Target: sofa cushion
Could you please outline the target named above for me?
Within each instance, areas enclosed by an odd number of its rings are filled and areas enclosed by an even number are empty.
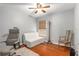
[[[35,39],[39,37],[39,36],[38,32],[34,32],[32,33],[24,33],[25,39]]]

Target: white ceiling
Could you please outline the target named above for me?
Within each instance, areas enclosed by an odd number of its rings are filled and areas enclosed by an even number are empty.
[[[36,7],[36,5],[35,4],[31,4],[25,5],[25,8],[24,6],[20,7],[26,11],[27,10],[29,15],[33,16],[34,17],[39,17],[47,14],[59,12],[68,10],[74,8],[75,4],[71,3],[48,3],[46,4],[46,3],[42,5],[51,5],[49,6],[51,7],[46,9],[47,12],[46,13],[40,12],[39,11],[36,15],[33,11],[35,10],[33,9],[27,9],[30,7]]]
[[[14,6],[20,7],[19,8],[29,15],[35,17],[40,17],[47,14],[54,13],[55,13],[68,10],[74,8],[75,4],[73,3],[45,3],[42,5],[51,5],[49,6],[51,7],[46,9],[47,12],[46,13],[40,12],[39,11],[36,15],[33,11],[35,10],[33,9],[27,9],[30,7],[36,7],[36,5],[32,3],[17,3],[11,4],[12,3],[8,4],[0,4],[0,6],[6,5],[5,6],[7,5]]]

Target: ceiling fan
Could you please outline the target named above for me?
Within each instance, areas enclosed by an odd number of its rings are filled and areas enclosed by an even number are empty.
[[[36,8],[32,7],[28,8],[31,9],[35,9],[35,13],[34,11],[35,14],[38,13],[39,8],[43,13],[45,13],[47,12],[43,9],[46,8],[50,8],[50,5],[43,6],[42,4],[38,3],[36,3]]]

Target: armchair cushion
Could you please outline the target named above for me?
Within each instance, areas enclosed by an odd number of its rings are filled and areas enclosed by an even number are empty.
[[[15,39],[8,39],[6,42],[7,45],[12,45],[19,40]]]

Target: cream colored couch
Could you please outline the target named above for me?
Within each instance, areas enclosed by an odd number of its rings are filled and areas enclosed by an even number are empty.
[[[35,46],[46,41],[46,38],[44,37],[39,36],[39,33],[37,32],[33,32],[31,33],[24,33],[23,36],[23,43],[25,44],[30,48]]]

